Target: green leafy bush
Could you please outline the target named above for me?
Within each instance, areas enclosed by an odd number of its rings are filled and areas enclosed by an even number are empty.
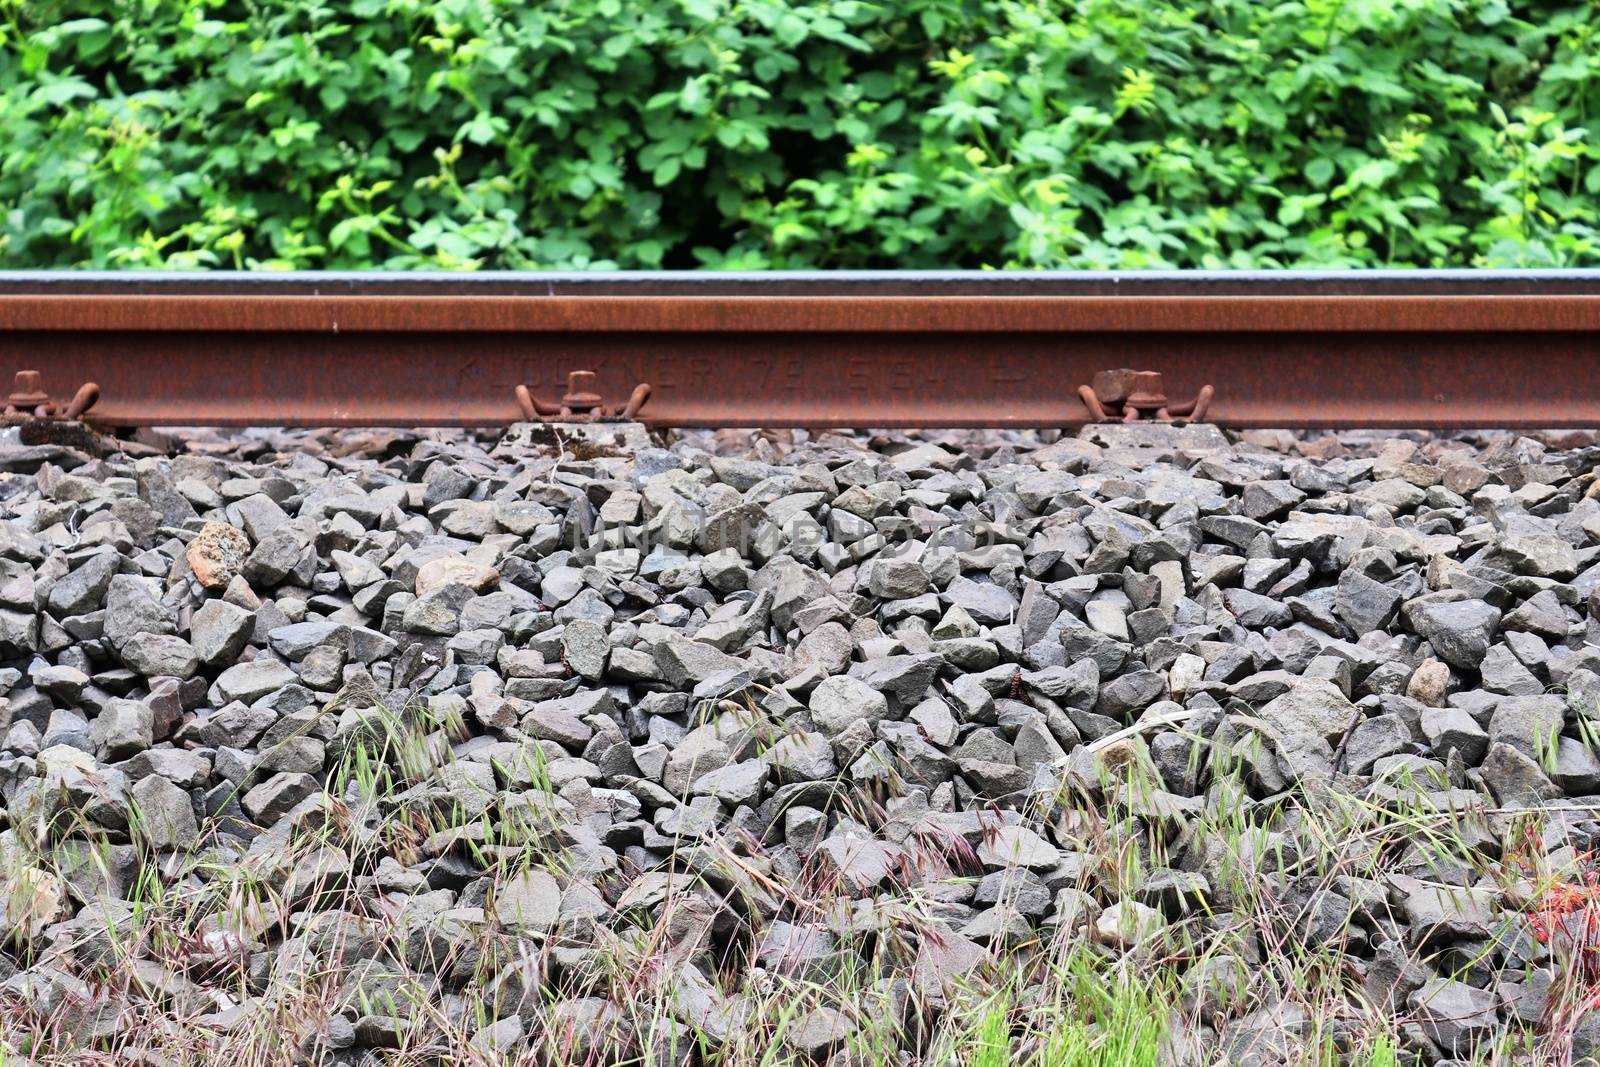
[[[1600,219],[1600,155],[1585,127],[1600,106],[1600,5],[1493,0],[883,0],[0,0],[0,266],[657,268],[1531,265],[1594,263]]]

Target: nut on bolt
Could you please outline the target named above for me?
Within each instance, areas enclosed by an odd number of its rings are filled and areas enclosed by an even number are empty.
[[[602,398],[596,390],[597,375],[592,371],[584,370],[569,372],[567,391],[561,399],[561,408],[574,414],[587,414],[602,407]]]

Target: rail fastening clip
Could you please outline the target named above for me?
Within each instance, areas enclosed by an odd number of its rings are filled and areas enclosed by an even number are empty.
[[[1203,385],[1193,402],[1171,404],[1166,394],[1161,372],[1117,369],[1096,372],[1091,385],[1080,385],[1078,392],[1093,421],[1130,423],[1143,422],[1180,423],[1203,421],[1215,391],[1211,384]]]
[[[7,398],[3,416],[6,422],[15,423],[33,420],[79,420],[100,398],[100,387],[92,382],[85,383],[78,388],[71,401],[63,407],[53,400],[43,388],[40,371],[29,369],[15,372],[13,389]]]
[[[530,421],[580,423],[619,421],[631,421],[650,396],[651,387],[647,382],[636,385],[625,404],[618,407],[607,407],[597,390],[596,373],[590,370],[569,371],[567,390],[558,403],[547,402],[533,396],[528,387],[520,384],[515,387],[515,396],[525,418]]]

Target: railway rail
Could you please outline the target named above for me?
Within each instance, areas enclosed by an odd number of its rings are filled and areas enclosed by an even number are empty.
[[[530,418],[632,417],[659,426],[1051,427],[1109,418],[1203,417],[1229,427],[1595,427],[1600,420],[1600,271],[1429,272],[620,274],[0,274],[0,380],[14,381],[11,417],[83,415],[96,425],[499,425]],[[1152,372],[1142,377],[1104,375],[1117,367]]]

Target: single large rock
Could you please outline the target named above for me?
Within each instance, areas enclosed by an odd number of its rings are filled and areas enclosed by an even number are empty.
[[[740,671],[746,666],[742,661],[720,651],[711,645],[678,637],[669,637],[656,643],[653,650],[655,662],[664,680],[676,688],[691,688],[715,674],[727,671]]]
[[[297,805],[320,790],[316,780],[308,773],[284,771],[276,774],[247,791],[242,800],[242,806],[248,815],[262,825],[270,827]]]
[[[1577,555],[1572,546],[1559,537],[1551,535],[1525,535],[1508,537],[1500,542],[1500,551],[1518,572],[1565,582],[1575,576],[1578,569]]]
[[[1434,978],[1410,995],[1408,1000],[1424,1033],[1448,1055],[1460,1058],[1470,1058],[1484,1041],[1490,1038],[1500,1029],[1497,1013],[1499,998],[1491,991],[1446,978]]]
[[[1438,660],[1430,658],[1419,665],[1408,680],[1406,688],[1406,695],[1426,706],[1437,708],[1444,706],[1450,678],[1449,666]]]
[[[305,545],[296,531],[288,526],[280,526],[264,536],[254,547],[242,566],[240,573],[252,587],[259,589],[278,585],[297,567],[306,551]]]
[[[1409,887],[1404,902],[1404,909],[1409,926],[1408,937],[1413,947],[1433,946],[1458,941],[1476,941],[1489,937],[1498,921],[1494,906],[1494,894],[1489,891],[1437,884],[1422,884]]]
[[[190,625],[190,636],[194,651],[200,661],[208,666],[219,666],[232,663],[248,643],[254,631],[255,613],[234,604],[219,599],[208,601],[195,612]]]
[[[131,575],[118,574],[112,578],[107,588],[104,634],[113,647],[120,650],[129,640],[144,634],[171,634],[177,631],[173,611],[159,602],[157,588],[151,580]]]
[[[58,876],[32,864],[22,862],[19,856],[12,860],[6,879],[0,882],[0,943],[12,942],[29,943],[41,936],[50,926],[67,918],[69,905],[67,887]]]
[[[847,629],[841,623],[829,621],[821,625],[801,639],[795,650],[794,662],[797,673],[813,666],[828,675],[844,672],[849,667],[854,647],[854,643]]]
[[[809,705],[813,722],[820,731],[830,737],[838,736],[858,723],[865,723],[868,728],[872,728],[888,714],[888,703],[883,695],[860,680],[846,676],[835,676],[822,681],[812,692]]]
[[[121,561],[118,552],[109,549],[94,552],[81,560],[72,570],[52,585],[47,600],[48,611],[57,618],[80,615],[99,607],[113,577],[117,572]]]
[[[766,761],[757,759],[744,761],[711,771],[701,776],[691,784],[690,793],[713,796],[729,806],[754,803],[760,799],[762,791],[770,773],[770,766]]]
[[[1060,852],[1036,833],[1021,825],[1003,825],[985,833],[977,848],[977,857],[989,868],[1023,867],[1038,870],[1054,869],[1060,861]]]
[[[130,791],[138,826],[145,840],[153,849],[186,851],[193,848],[199,840],[199,828],[189,794],[166,779],[152,774],[134,784]]]
[[[444,556],[427,562],[417,569],[414,586],[417,597],[425,597],[451,584],[463,585],[475,592],[482,592],[494,588],[500,581],[500,574],[495,568],[457,556]]]
[[[903,600],[918,596],[927,591],[930,585],[928,574],[919,562],[912,559],[893,557],[881,557],[872,564],[869,590],[873,595],[888,600]]]
[[[307,621],[274,628],[268,633],[267,642],[272,651],[290,662],[299,662],[317,649],[328,646],[345,647],[349,644],[350,628],[344,624],[328,621]]]
[[[126,759],[149,748],[154,740],[154,711],[147,702],[132,699],[114,698],[107,701],[93,723],[93,736],[104,759],[114,761]]]
[[[136,635],[123,644],[120,653],[125,665],[147,677],[167,676],[185,678],[192,676],[198,668],[200,660],[194,647],[176,635],[146,634]]]
[[[559,918],[562,896],[559,884],[548,871],[535,868],[519,872],[496,886],[492,901],[494,916],[507,928],[523,934],[543,934],[554,928]]]
[[[566,624],[562,634],[562,650],[564,662],[570,670],[586,680],[597,681],[603,676],[610,651],[609,639],[604,627],[592,620],[576,619]]]
[[[1341,575],[1337,585],[1334,606],[1336,612],[1358,636],[1381,629],[1392,619],[1403,597],[1399,592],[1355,570],[1347,570]]]
[[[185,560],[196,579],[206,590],[221,591],[239,574],[252,546],[244,532],[226,523],[207,521],[185,549]]]
[[[1476,670],[1486,654],[1501,619],[1501,611],[1479,600],[1447,598],[1440,594],[1429,594],[1407,602],[1403,610],[1406,618],[1412,629],[1431,644],[1436,655],[1447,664],[1462,670]]]
[[[569,697],[539,702],[532,707],[521,720],[521,729],[532,737],[557,742],[571,749],[581,749],[594,734],[593,728],[583,720],[581,716],[609,706],[609,697],[602,691],[575,694]]]
[[[1500,742],[1490,743],[1480,771],[1483,780],[1500,805],[1505,807],[1536,806],[1545,801],[1561,796],[1561,789],[1554,784],[1538,762],[1519,747]]]
[[[297,681],[297,676],[293,670],[278,660],[263,656],[251,661],[230,667],[219,675],[213,686],[216,703],[223,704],[232,701],[250,703],[272,692]]]
[[[940,655],[924,654],[882,656],[849,665],[849,675],[881,693],[900,707],[909,707],[921,701],[945,660]]]
[[[1496,704],[1488,726],[1488,735],[1490,743],[1505,743],[1538,761],[1555,752],[1566,714],[1565,699],[1556,695],[1510,696],[1501,698]]]
[[[959,576],[945,588],[941,596],[942,601],[962,607],[976,622],[987,625],[1003,625],[1011,621],[1018,607],[1018,600],[1003,587],[987,582],[978,582],[964,576]]]
[[[820,781],[832,778],[838,771],[833,748],[825,735],[818,733],[801,732],[782,737],[765,755],[780,782]]]
[[[1123,900],[1104,909],[1095,920],[1092,933],[1096,941],[1118,950],[1128,950],[1138,947],[1160,934],[1167,924],[1165,917],[1155,909],[1133,900]]]
[[[37,651],[39,647],[39,617],[31,611],[0,610],[0,649],[7,649],[14,653],[29,653]]]
[[[1420,721],[1421,729],[1436,753],[1446,759],[1451,752],[1458,752],[1467,765],[1475,766],[1481,762],[1489,743],[1489,735],[1465,709],[1454,707],[1430,708],[1423,712]]]
[[[1289,691],[1275,698],[1259,709],[1255,714],[1283,735],[1315,737],[1335,744],[1356,719],[1357,709],[1334,682],[1326,678],[1306,677],[1298,680]]]

